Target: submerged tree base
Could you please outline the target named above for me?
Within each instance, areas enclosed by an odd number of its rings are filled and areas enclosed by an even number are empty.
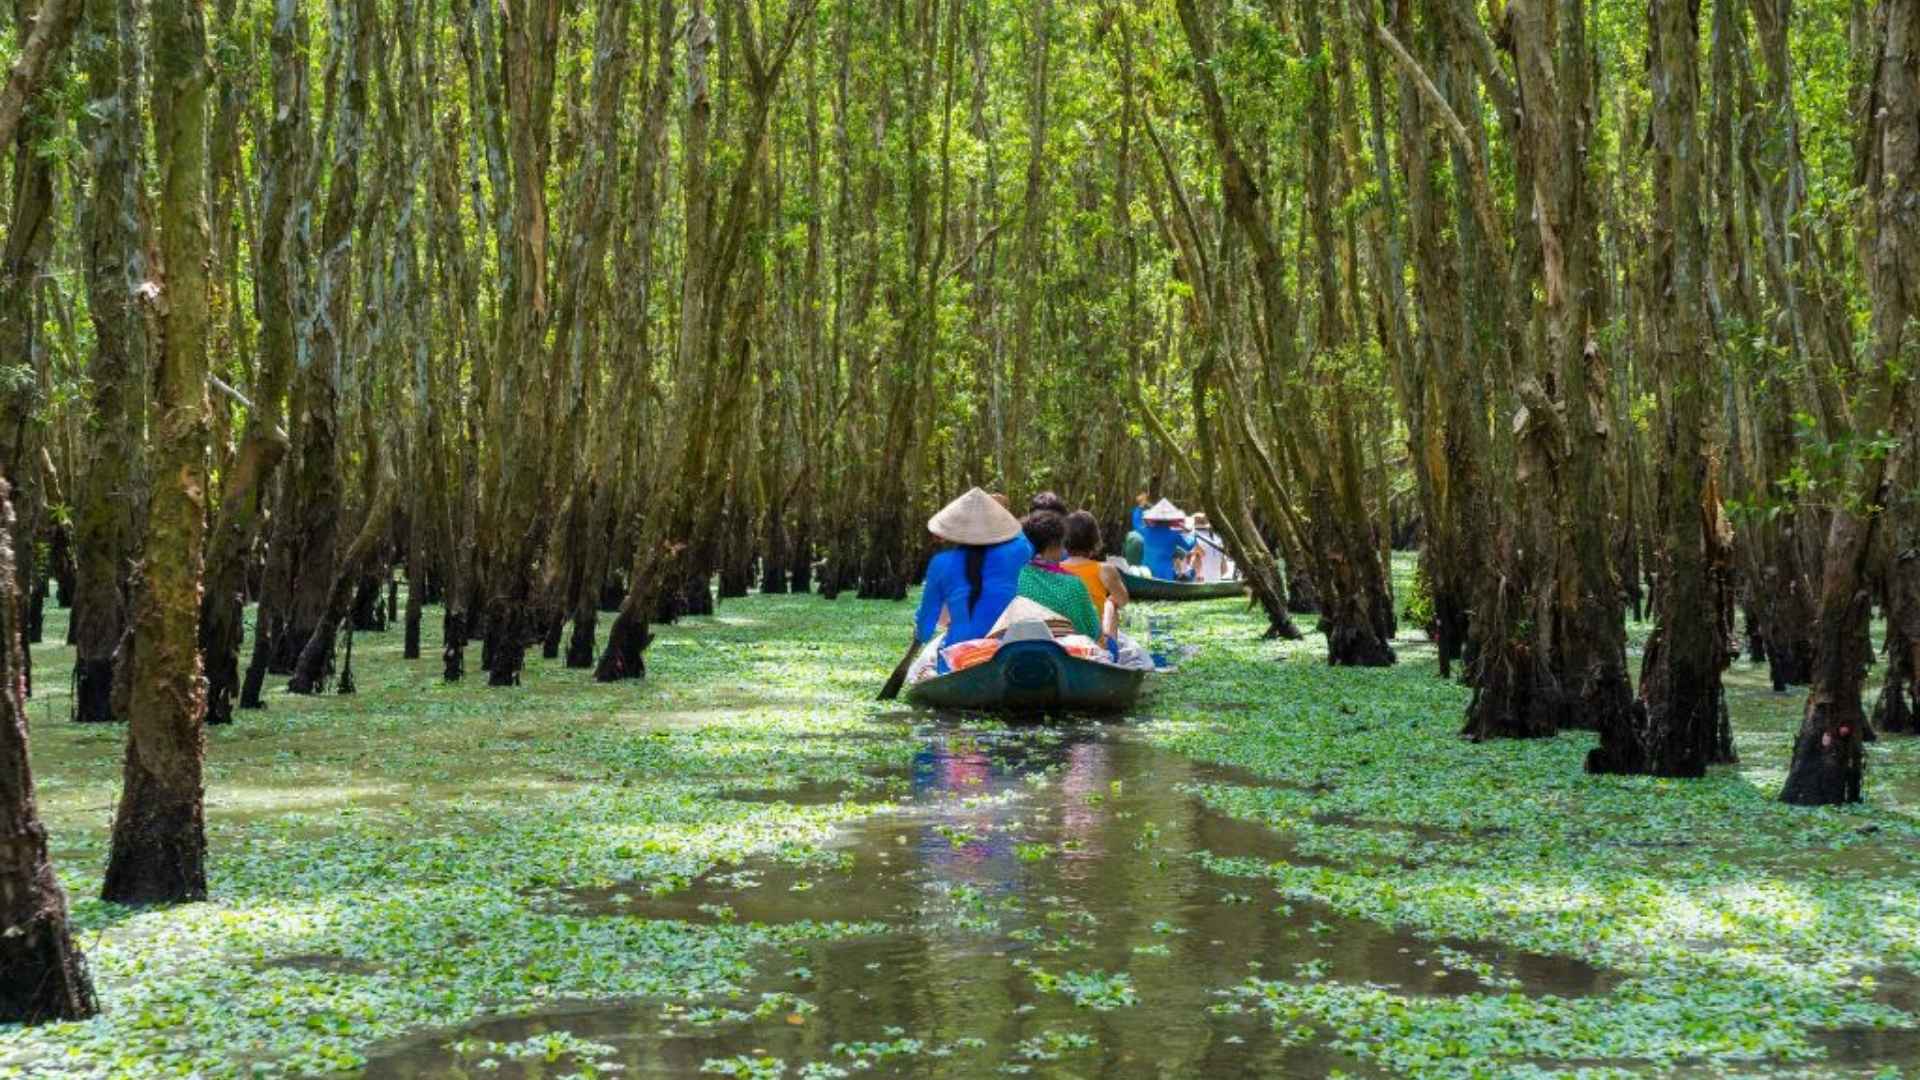
[[[140,765],[130,759],[126,772],[126,788],[114,826],[111,851],[100,898],[129,906],[203,901],[207,897],[205,832],[199,792],[176,792],[166,789]]]
[[[1779,799],[1789,804],[1806,806],[1841,805],[1860,802],[1864,769],[1860,732],[1862,717],[1856,701],[1850,709],[1837,708],[1827,703],[1813,703],[1795,741],[1792,762]]]
[[[609,633],[607,647],[595,670],[594,679],[600,683],[644,678],[646,674],[644,654],[653,637],[646,623],[623,613],[616,620]]]
[[[35,1024],[58,1020],[82,1020],[97,1014],[98,1009],[87,967],[68,930],[65,910],[43,911],[19,925],[9,925],[0,938],[0,1024],[14,1023]]]

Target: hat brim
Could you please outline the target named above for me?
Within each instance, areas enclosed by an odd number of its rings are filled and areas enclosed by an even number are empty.
[[[974,546],[1001,544],[1021,534],[1021,524],[1007,509],[982,490],[975,488],[951,502],[927,521],[929,533],[949,542]]]

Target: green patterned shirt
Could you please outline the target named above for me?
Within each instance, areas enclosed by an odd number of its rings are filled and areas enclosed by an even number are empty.
[[[1016,594],[1048,608],[1066,618],[1078,632],[1096,640],[1101,638],[1100,616],[1094,609],[1085,585],[1072,573],[1048,571],[1030,563],[1021,567]]]

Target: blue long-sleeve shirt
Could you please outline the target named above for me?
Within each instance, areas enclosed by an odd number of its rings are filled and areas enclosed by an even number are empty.
[[[1172,580],[1175,575],[1173,561],[1176,553],[1190,552],[1195,546],[1195,540],[1171,526],[1158,523],[1146,523],[1140,530],[1143,538],[1145,564],[1154,578]]]
[[[943,608],[949,613],[948,644],[985,637],[1015,596],[1020,570],[1033,556],[1032,544],[1022,535],[989,548],[983,564],[981,592],[969,610],[970,587],[966,575],[966,549],[952,548],[936,553],[929,565],[916,618],[916,634],[921,641],[931,640],[937,631],[939,617]]]

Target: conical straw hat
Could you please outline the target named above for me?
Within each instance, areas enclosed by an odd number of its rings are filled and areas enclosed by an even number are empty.
[[[1057,628],[1061,634],[1074,632],[1069,619],[1027,597],[1016,597],[998,619],[987,636],[1004,635],[1007,640],[1020,640],[1026,637],[1016,638],[1011,632],[1016,626],[1037,624],[1049,628]]]
[[[1186,514],[1168,500],[1163,498],[1143,515],[1145,521],[1156,523],[1177,524],[1184,523],[1186,519]]]
[[[951,502],[928,521],[928,529],[934,535],[950,542],[971,545],[992,545],[1010,540],[1021,533],[1020,523],[1009,511],[984,490],[975,487]]]

